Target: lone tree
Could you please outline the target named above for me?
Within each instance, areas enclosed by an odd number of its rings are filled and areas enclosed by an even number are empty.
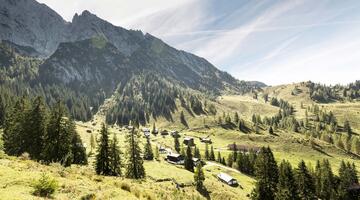
[[[144,152],[144,159],[147,160],[153,160],[154,156],[150,140],[151,139],[147,138],[147,141],[145,145]]]
[[[122,176],[122,172],[121,170],[122,166],[121,155],[121,151],[119,147],[118,146],[118,142],[116,134],[115,133],[111,142],[110,149],[110,161],[111,175],[114,176]]]
[[[188,145],[186,150],[186,154],[184,163],[185,169],[187,169],[189,171],[193,172],[194,170],[193,156],[192,153],[190,145]]]
[[[145,177],[145,170],[143,164],[143,160],[141,156],[141,150],[139,146],[139,135],[133,128],[131,132],[130,133],[126,135],[126,143],[128,144],[126,154],[127,158],[126,169],[126,177],[129,178],[136,179],[140,179]]]
[[[174,137],[174,147],[176,151],[176,152],[180,153],[181,147],[180,149],[180,145],[179,138],[178,137]]]
[[[184,115],[183,111],[181,111],[180,116],[180,120],[182,124],[186,127],[188,127],[188,125]]]
[[[204,186],[203,183],[205,179],[205,176],[203,171],[201,162],[199,162],[196,167],[194,175],[194,179],[195,185],[197,190],[199,191],[203,190]]]
[[[110,161],[111,163],[110,156],[109,136],[109,135],[107,127],[106,128],[105,124],[102,124],[102,127],[100,132],[100,136],[99,145],[97,150],[96,161],[95,169],[97,174],[102,175],[111,175],[111,166]]]

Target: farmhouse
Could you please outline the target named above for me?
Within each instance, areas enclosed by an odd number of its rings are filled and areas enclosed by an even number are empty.
[[[161,133],[161,135],[166,136],[164,135],[169,135],[169,132],[166,130],[162,130]]]
[[[194,146],[195,145],[194,142],[194,138],[190,137],[185,137],[183,143],[186,145],[190,146]]]
[[[198,166],[196,165],[202,161],[198,158],[192,158],[194,165],[194,166]]]
[[[165,147],[160,147],[159,149],[159,153],[162,154],[163,154],[167,153],[167,149],[166,151]]]
[[[218,180],[219,180],[231,186],[237,186],[238,184],[237,180],[229,175],[225,173],[221,173],[217,175]]]
[[[167,155],[166,160],[170,163],[180,165],[184,164],[184,158],[181,154],[171,153]]]
[[[200,140],[203,144],[204,143],[212,144],[212,140],[209,138],[200,138]]]

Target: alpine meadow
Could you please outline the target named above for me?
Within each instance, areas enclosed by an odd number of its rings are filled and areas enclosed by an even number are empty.
[[[0,200],[58,199],[63,200],[130,200],[134,199],[163,200],[213,199],[222,200],[360,200],[360,70],[359,40],[360,2],[354,1],[321,0],[317,2],[307,1],[277,1],[175,0],[170,2],[165,0],[104,1],[70,0],[0,0]]]

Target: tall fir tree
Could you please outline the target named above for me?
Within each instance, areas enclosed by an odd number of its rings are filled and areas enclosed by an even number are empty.
[[[186,154],[184,164],[186,170],[193,172],[194,170],[194,166],[193,157],[191,149],[191,147],[192,146],[188,145],[186,150]]]
[[[110,159],[110,163],[109,161],[111,172],[110,174],[113,176],[122,176],[122,169],[121,171],[122,166],[122,162],[121,155],[122,153],[118,145],[118,140],[116,135],[115,133],[111,142],[109,151]]]
[[[204,154],[205,160],[209,160],[210,156],[207,142],[205,145],[205,156]]]
[[[277,185],[279,176],[278,173],[278,168],[272,152],[270,148],[266,147],[268,148],[262,147],[256,159],[255,166],[255,174],[257,182],[256,181],[255,187],[251,194],[251,199],[256,200],[271,200],[275,199],[275,195],[277,191]]]
[[[65,107],[61,101],[58,101],[52,108],[48,126],[47,134],[44,142],[45,144],[43,157],[45,162],[59,162],[63,165],[67,166],[72,162],[73,156],[71,151],[73,135],[75,134],[75,124],[73,120],[68,117],[67,111]]]
[[[316,200],[316,193],[315,186],[313,178],[306,165],[304,161],[302,159],[298,165],[298,166],[295,172],[295,178],[297,186],[297,191],[300,199],[305,200]]]
[[[180,149],[181,151],[180,146],[179,137],[174,137],[174,147],[176,152],[179,153],[180,153]]]
[[[194,180],[196,188],[198,191],[202,191],[204,187],[203,181],[204,183],[205,179],[204,171],[203,171],[201,162],[199,162],[196,166],[196,167],[194,175]]]
[[[100,138],[98,144],[96,159],[95,170],[97,174],[102,175],[111,175],[111,165],[110,152],[109,135],[108,130],[105,124],[102,124],[102,127],[100,133]]]
[[[86,148],[84,147],[81,139],[78,133],[76,131],[73,135],[72,142],[71,141],[72,145],[71,152],[73,155],[73,159],[72,163],[77,164],[84,165],[88,164],[88,160],[86,152]]]
[[[136,179],[140,179],[145,177],[145,170],[143,164],[143,160],[141,156],[141,150],[139,146],[139,135],[137,131],[133,128],[130,133],[126,135],[126,143],[128,144],[126,154],[127,159],[126,166],[126,177],[129,178]]]
[[[211,146],[210,151],[209,160],[214,161],[215,161],[215,155],[214,151],[213,146]]]
[[[237,124],[239,123],[239,116],[237,112],[235,112],[234,117],[234,123]]]
[[[295,181],[294,176],[291,165],[288,161],[283,160],[280,165],[279,168],[279,177],[277,187],[277,191],[275,197],[276,200],[298,200],[299,198],[298,194],[297,193],[297,187]]]
[[[194,150],[194,157],[197,158],[201,159],[201,156],[199,148],[198,149],[195,145]]]
[[[147,160],[153,160],[154,156],[150,140],[148,137],[147,139],[144,150],[144,159]]]
[[[96,147],[96,143],[95,138],[93,134],[91,134],[90,139],[90,149],[91,147],[90,151],[91,155],[93,153],[93,149]]]

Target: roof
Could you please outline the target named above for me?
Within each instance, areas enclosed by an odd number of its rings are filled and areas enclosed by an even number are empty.
[[[195,138],[189,137],[185,137],[184,140],[193,140]]]
[[[218,174],[218,178],[219,178],[227,182],[229,182],[233,180],[237,180],[235,179],[229,175],[225,173],[220,172],[222,173]]]
[[[177,158],[181,156],[181,154],[171,153],[166,156],[173,157]]]

